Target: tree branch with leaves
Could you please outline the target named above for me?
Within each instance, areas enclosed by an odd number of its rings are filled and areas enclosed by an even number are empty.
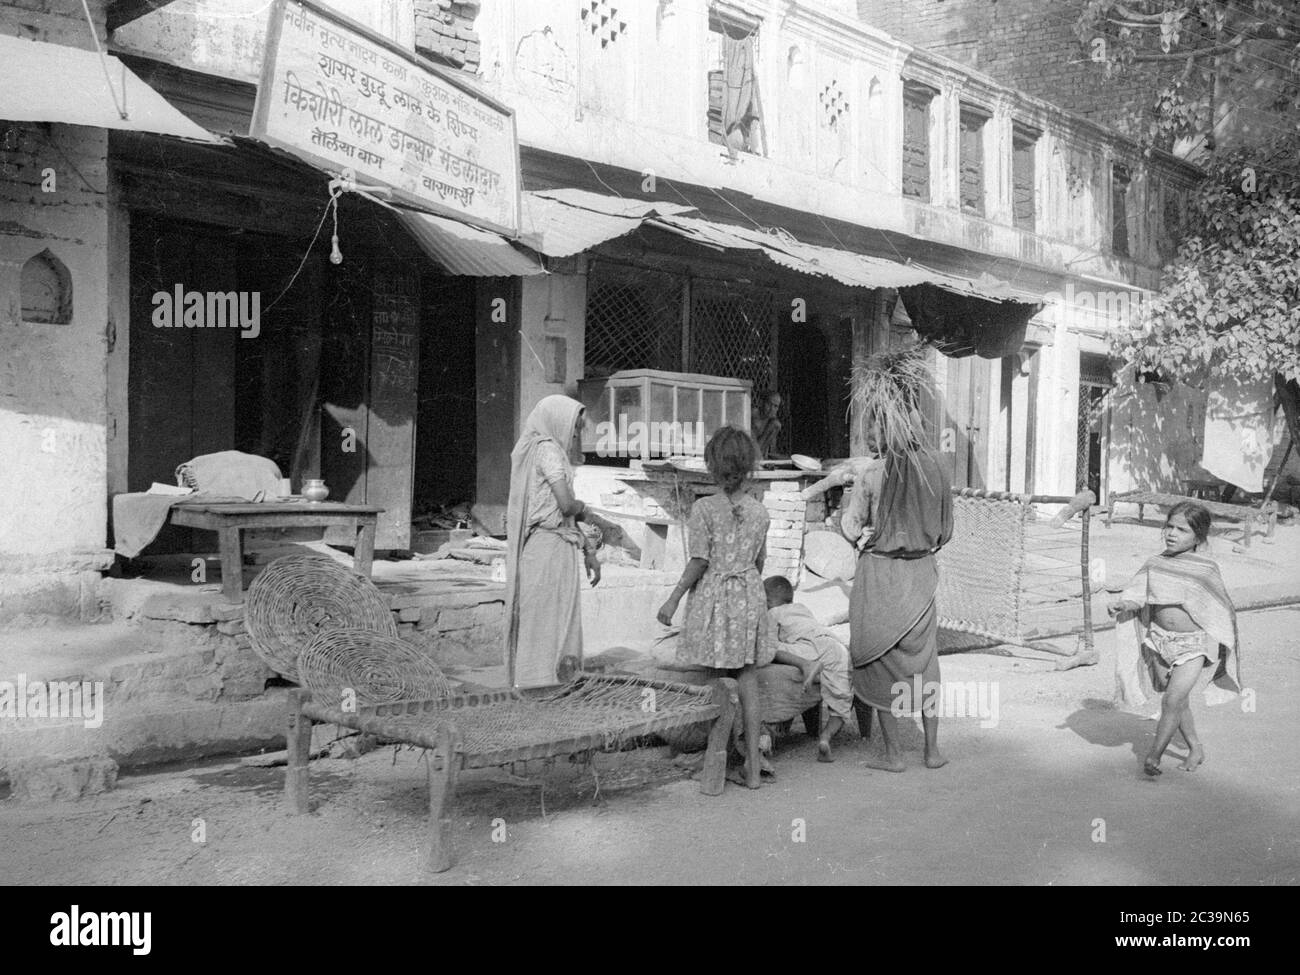
[[[1293,443],[1300,444],[1300,175],[1287,170],[1295,161],[1295,143],[1283,137],[1264,147],[1241,147],[1216,154],[1189,202],[1188,234],[1181,242],[1175,259],[1166,269],[1161,291],[1144,304],[1132,328],[1114,334],[1111,353],[1141,373],[1155,372],[1172,379],[1200,386],[1213,377],[1233,377],[1244,381],[1271,379],[1285,414]]]
[[[1269,129],[1269,134],[1300,133],[1300,6],[1292,0],[1087,0],[1074,27],[1078,37],[1107,80],[1143,65],[1182,64],[1184,69],[1168,80],[1157,95],[1148,119],[1148,140],[1167,149],[1178,140],[1212,149],[1230,140],[1239,128]]]

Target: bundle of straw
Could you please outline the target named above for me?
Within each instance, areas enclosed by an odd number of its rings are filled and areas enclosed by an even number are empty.
[[[912,453],[920,447],[924,433],[919,410],[922,391],[932,389],[933,375],[927,362],[924,347],[916,346],[904,349],[878,353],[856,361],[852,370],[852,400],[858,409],[873,448],[881,455]]]

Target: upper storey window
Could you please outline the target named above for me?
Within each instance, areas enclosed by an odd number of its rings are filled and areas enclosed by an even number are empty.
[[[960,112],[960,202],[963,210],[981,215],[985,214],[985,182],[984,127],[990,117],[987,113],[973,106],[963,105]]]
[[[1022,230],[1033,232],[1036,226],[1036,151],[1041,132],[1016,122],[1013,126],[1012,151],[1012,209],[1014,226]]]
[[[1130,257],[1130,246],[1128,222],[1128,196],[1130,184],[1130,175],[1127,169],[1118,165],[1112,167],[1111,195],[1112,209],[1111,250],[1115,256]]]
[[[903,196],[925,202],[930,202],[930,118],[933,99],[937,93],[934,89],[917,83],[904,82],[902,185]]]
[[[766,155],[765,135],[757,72],[757,43],[759,22],[739,12],[715,7],[709,11],[708,129],[710,142],[727,146],[732,153],[741,151]]]

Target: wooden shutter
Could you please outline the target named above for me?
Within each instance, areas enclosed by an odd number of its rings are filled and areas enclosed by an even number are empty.
[[[903,196],[926,202],[930,201],[929,117],[932,92],[920,88],[906,91],[904,103],[902,187]]]
[[[960,193],[962,209],[982,215],[985,211],[983,129],[987,117],[980,113],[963,109],[960,116]]]
[[[1035,165],[1035,152],[1038,132],[1017,126],[1013,130],[1012,183],[1013,222],[1018,229],[1034,232],[1036,226]]]

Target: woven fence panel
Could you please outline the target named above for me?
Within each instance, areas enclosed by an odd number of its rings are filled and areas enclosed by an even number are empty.
[[[593,261],[588,280],[584,360],[588,376],[602,376],[626,369],[659,369],[669,371],[681,371],[682,299],[683,281],[678,275]]]
[[[774,310],[774,295],[769,291],[748,287],[743,290],[731,291],[721,287],[701,284],[692,288],[690,329],[691,341],[691,372],[752,381],[756,393],[767,390],[771,383],[772,365],[772,329]]]

